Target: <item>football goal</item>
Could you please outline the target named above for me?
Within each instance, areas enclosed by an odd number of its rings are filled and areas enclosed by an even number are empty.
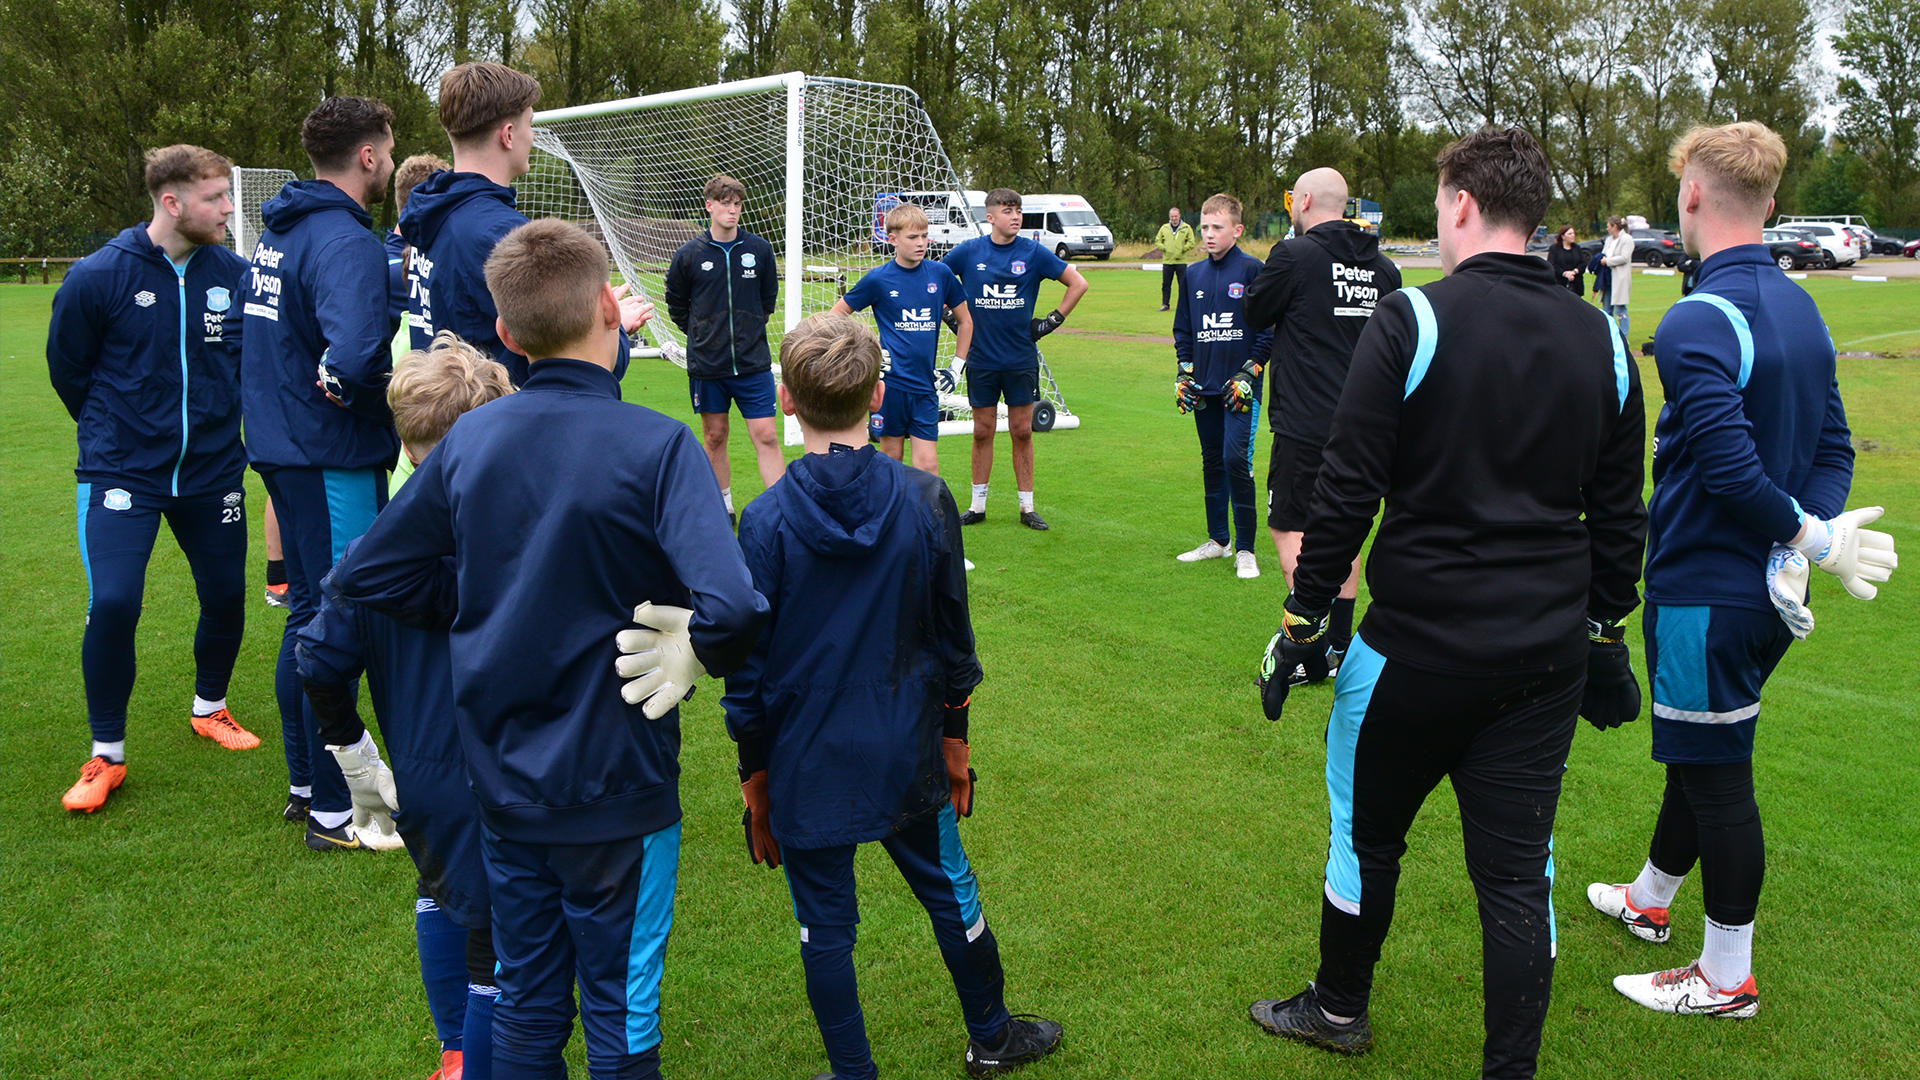
[[[286,184],[298,179],[293,172],[285,169],[234,167],[231,178],[233,211],[229,218],[228,245],[242,257],[250,258],[252,245],[264,230],[261,209],[265,202],[277,195]]]
[[[723,172],[740,180],[747,191],[740,227],[767,238],[780,262],[781,307],[769,327],[776,356],[780,337],[807,315],[827,310],[864,272],[889,258],[880,217],[904,196],[953,193],[942,212],[958,219],[935,223],[982,230],[944,148],[915,92],[902,86],[787,74],[535,113],[535,152],[531,170],[517,185],[519,210],[532,218],[551,216],[580,222],[605,241],[622,279],[660,307],[646,329],[661,356],[685,366],[682,343],[664,308],[663,277],[674,251],[707,227],[701,192],[708,178]],[[1043,401],[1035,413],[1035,430],[1075,428],[1079,420],[1068,411],[1043,357],[1040,367]],[[943,434],[961,434],[973,428],[961,377],[954,391],[941,396]],[[950,365],[953,338],[943,333],[938,366]],[[798,428],[789,417],[786,441],[799,442]]]

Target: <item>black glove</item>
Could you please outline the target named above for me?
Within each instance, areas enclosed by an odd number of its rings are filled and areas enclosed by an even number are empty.
[[[1326,652],[1325,637],[1330,627],[1331,605],[1313,611],[1305,610],[1291,594],[1283,607],[1282,621],[1269,643],[1261,665],[1258,683],[1261,689],[1263,709],[1270,722],[1279,719],[1290,688],[1289,681],[1295,667],[1305,664],[1311,676],[1318,665],[1319,677],[1325,678]]]
[[[1044,318],[1031,320],[1030,328],[1032,340],[1037,341],[1060,327],[1065,322],[1065,316],[1056,308]]]
[[[1578,713],[1601,731],[1638,719],[1641,703],[1641,691],[1632,671],[1622,628],[1618,622],[1601,622],[1589,617],[1587,621],[1590,641],[1587,682]]]
[[[959,330],[959,322],[955,311],[951,308],[943,309],[942,321],[949,330],[957,334]]]

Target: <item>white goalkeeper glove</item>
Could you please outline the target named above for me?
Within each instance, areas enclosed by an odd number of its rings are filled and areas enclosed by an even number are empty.
[[[1771,602],[1796,639],[1805,640],[1814,628],[1814,616],[1805,603],[1810,575],[1810,567],[1805,557],[1792,547],[1774,544],[1766,565],[1766,585]]]
[[[350,792],[355,830],[369,847],[386,850],[403,846],[391,817],[399,809],[393,773],[381,758],[370,732],[363,732],[361,739],[350,747],[327,745],[340,767]]]
[[[693,651],[688,627],[693,613],[690,609],[647,602],[634,609],[634,622],[649,629],[627,630],[618,633],[616,643],[622,655],[616,659],[616,672],[628,681],[622,688],[622,698],[630,704],[642,704],[647,719],[659,719],[691,693],[696,680],[707,672]]]
[[[1806,514],[1801,536],[1791,545],[1813,565],[1839,578],[1844,588],[1855,598],[1869,601],[1877,595],[1876,582],[1886,582],[1898,564],[1893,537],[1886,533],[1865,529],[1865,525],[1878,519],[1884,512],[1883,507],[1873,506],[1850,510],[1824,522]]]

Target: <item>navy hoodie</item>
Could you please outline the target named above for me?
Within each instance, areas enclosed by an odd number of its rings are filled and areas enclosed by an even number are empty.
[[[391,373],[390,343],[398,325],[389,320],[387,255],[366,211],[335,185],[324,181],[294,181],[261,208],[265,229],[256,244],[235,312],[244,328],[241,351],[242,396],[249,458],[256,468],[298,467],[330,469],[390,468],[399,451],[384,393]],[[316,383],[323,355],[345,407],[335,404]]]
[[[1177,361],[1194,364],[1194,378],[1200,395],[1223,395],[1228,381],[1250,361],[1265,367],[1272,349],[1273,329],[1251,330],[1245,310],[1245,293],[1262,270],[1262,262],[1234,246],[1217,258],[1209,256],[1186,267],[1184,286],[1177,303],[1173,332]],[[1260,380],[1254,380],[1255,396],[1260,396]]]
[[[1840,514],[1850,487],[1855,456],[1837,382],[1834,344],[1812,298],[1773,264],[1767,247],[1756,243],[1722,250],[1700,264],[1695,290],[1667,311],[1654,337],[1656,358],[1665,398],[1655,428],[1645,594],[1648,602],[1666,605],[1722,605],[1770,611],[1764,566],[1774,543],[1790,541],[1800,528],[1802,511],[1823,519]]]
[[[733,242],[723,244],[712,239],[710,230],[684,244],[674,254],[665,277],[664,292],[670,317],[685,335],[688,374],[692,378],[710,380],[769,371],[772,363],[766,328],[778,301],[779,280],[773,251],[765,239],[741,229]]]
[[[78,480],[113,484],[147,496],[188,496],[236,489],[247,464],[241,438],[239,363],[223,331],[224,319],[247,264],[238,256],[218,244],[195,248],[179,273],[140,224],[123,231],[99,251],[73,264],[54,297],[46,357],[52,386],[78,424]]]
[[[408,284],[406,272],[406,254],[410,246],[402,235],[389,231],[382,239],[386,253],[388,270],[389,320],[397,329],[401,319],[408,311]]]
[[[945,705],[963,703],[982,678],[970,622],[959,515],[951,494],[938,476],[904,466],[870,447],[804,455],[790,465],[783,479],[741,513],[739,540],[756,589],[767,598],[773,621],[746,663],[728,679],[724,707],[731,736],[766,758],[772,833],[781,844],[806,849],[876,841],[948,804],[950,789],[941,748]]]
[[[692,608],[693,650],[711,674],[725,674],[741,664],[759,635],[768,610],[743,565],[705,451],[683,423],[617,399],[617,384],[606,369],[567,358],[534,363],[524,389],[463,414],[335,571],[342,597],[398,619],[429,624],[445,579],[442,557],[453,556],[458,605],[451,632],[453,687],[470,780],[488,826],[508,840],[546,844],[599,843],[651,834],[680,820],[677,710],[654,722],[620,697],[615,639],[642,601]]]
[[[412,348],[425,350],[436,332],[449,329],[506,367],[513,385],[522,386],[528,378],[528,358],[507,348],[496,330],[497,309],[484,277],[484,265],[500,238],[529,220],[516,209],[516,192],[479,173],[436,171],[412,190],[397,225],[410,248],[406,269]],[[616,380],[624,376],[629,358],[628,344],[623,336],[615,369]]]

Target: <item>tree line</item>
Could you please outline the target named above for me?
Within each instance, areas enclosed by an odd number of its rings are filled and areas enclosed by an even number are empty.
[[[1172,204],[1192,209],[1217,189],[1236,193],[1255,211],[1279,210],[1281,190],[1304,168],[1330,164],[1348,175],[1354,194],[1383,203],[1388,235],[1432,236],[1433,155],[1449,140],[1484,124],[1521,125],[1539,137],[1554,167],[1554,220],[1589,231],[1614,212],[1669,220],[1676,186],[1665,164],[1672,139],[1694,123],[1756,118],[1783,134],[1794,153],[1779,195],[1781,211],[1864,214],[1880,226],[1920,227],[1920,6],[1909,0],[1853,0],[1832,43],[1841,71],[1818,71],[1813,0],[1037,0],[735,0],[724,12],[717,0],[288,0],[264,7],[236,0],[0,0],[0,242],[13,254],[46,254],[66,236],[141,220],[149,211],[139,172],[144,149],[184,140],[210,146],[243,165],[307,170],[298,135],[300,119],[323,95],[376,95],[396,110],[396,154],[447,150],[430,98],[445,67],[468,59],[500,60],[539,76],[549,108],[793,70],[908,85],[918,93],[968,184],[1085,194],[1122,236],[1147,236]],[[1839,110],[1834,131],[1818,125],[1823,93]]]

